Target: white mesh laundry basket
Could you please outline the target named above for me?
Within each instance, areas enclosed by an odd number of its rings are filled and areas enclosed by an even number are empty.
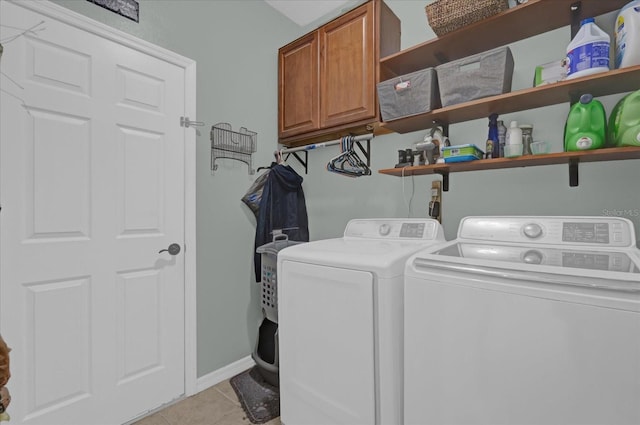
[[[277,256],[279,251],[289,246],[303,243],[305,242],[293,241],[288,240],[288,235],[281,233],[274,234],[273,241],[257,248],[256,252],[261,254],[261,284],[262,288],[261,295],[261,305],[264,316],[273,322],[278,323],[277,312]]]

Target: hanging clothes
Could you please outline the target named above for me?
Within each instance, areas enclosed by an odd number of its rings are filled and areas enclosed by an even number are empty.
[[[303,178],[296,173],[294,169],[287,165],[273,163],[263,190],[258,213],[254,247],[254,264],[256,281],[261,282],[261,255],[255,252],[256,248],[273,241],[273,230],[280,230],[287,235],[290,241],[309,242],[308,220],[305,199],[302,187]]]
[[[262,196],[263,190],[267,180],[270,168],[262,174],[257,178],[245,194],[240,200],[249,207],[254,214],[257,220],[258,219],[260,203]]]

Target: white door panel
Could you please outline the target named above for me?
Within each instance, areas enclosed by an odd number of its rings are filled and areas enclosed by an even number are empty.
[[[2,40],[19,32],[8,27],[29,28],[44,20],[44,30],[34,34],[26,34],[4,45],[1,70],[23,88],[1,76],[2,89],[17,96],[1,95],[0,193],[2,197],[0,261],[2,333],[12,347],[11,416],[19,424],[119,424],[184,394],[184,254],[158,253],[174,242],[184,247],[184,129],[178,125],[185,108],[185,69],[3,0],[1,6]]]

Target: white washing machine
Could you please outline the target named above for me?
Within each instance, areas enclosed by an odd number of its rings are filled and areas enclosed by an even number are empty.
[[[376,424],[395,425],[402,424],[403,274],[406,261],[410,255],[428,246],[444,243],[443,229],[437,221],[430,219],[363,219],[349,221],[342,238],[315,241],[283,249],[278,254],[278,293],[281,421],[284,425],[369,425]]]
[[[435,249],[425,249],[408,259],[405,275],[405,424],[519,424],[600,424],[640,424],[640,252],[636,247],[633,224],[627,219],[600,217],[467,217],[460,222],[457,239]]]

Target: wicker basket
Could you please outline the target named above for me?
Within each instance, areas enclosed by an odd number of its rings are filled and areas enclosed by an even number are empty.
[[[436,0],[425,7],[429,24],[437,36],[441,36],[465,26],[487,18],[508,9],[508,0]]]

